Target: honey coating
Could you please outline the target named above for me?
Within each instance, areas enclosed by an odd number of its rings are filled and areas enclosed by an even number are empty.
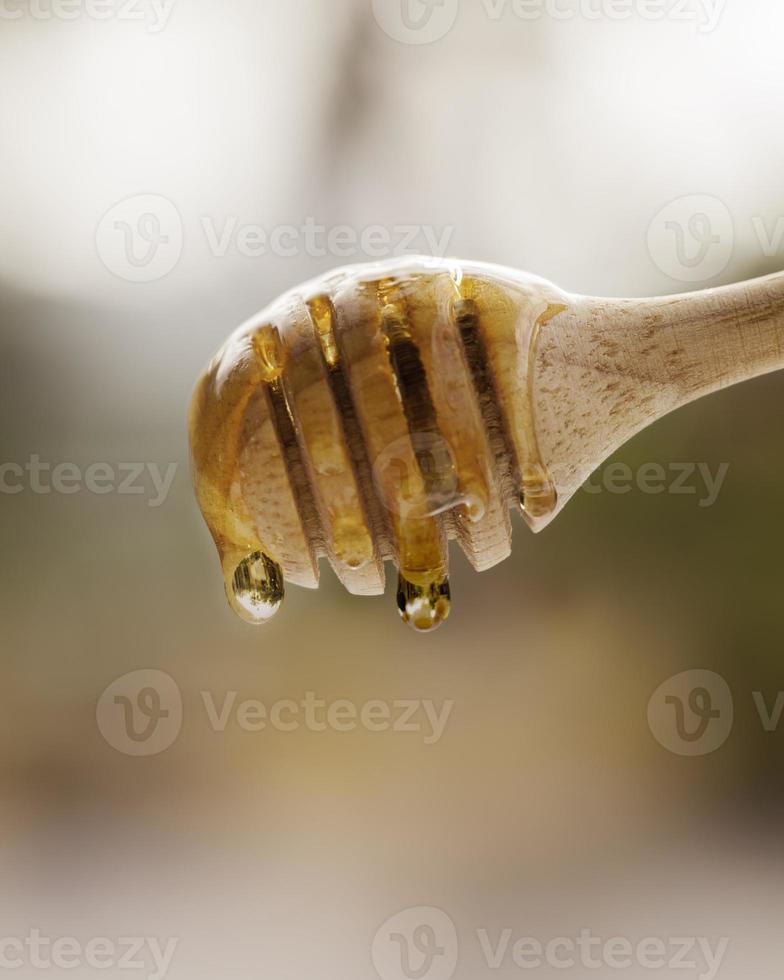
[[[539,450],[536,428],[536,346],[540,330],[567,308],[564,296],[548,282],[494,267],[417,258],[343,269],[287,294],[232,335],[199,380],[189,414],[194,483],[199,503],[218,550],[229,603],[246,622],[265,623],[283,601],[284,582],[317,588],[319,559],[325,558],[351,593],[371,596],[384,592],[384,561],[392,561],[398,568],[397,604],[403,620],[419,632],[437,628],[449,616],[448,540],[455,538],[478,571],[492,566],[510,554],[510,508],[518,507],[532,529],[556,508],[556,491]]]

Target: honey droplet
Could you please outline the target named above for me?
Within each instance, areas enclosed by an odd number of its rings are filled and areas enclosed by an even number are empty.
[[[308,305],[312,319],[315,325],[325,361],[331,369],[338,364],[339,356],[334,330],[335,311],[330,298],[325,295],[319,295],[308,301]]]
[[[236,567],[231,580],[229,592],[229,600],[232,607],[243,620],[253,625],[259,625],[265,623],[275,615],[283,602],[284,594],[284,583],[282,570],[276,563],[262,552],[257,552],[247,557]]]
[[[555,511],[558,501],[556,489],[545,469],[541,466],[537,466],[523,476],[523,490],[520,496],[520,506],[524,517],[530,520],[537,520],[548,516]]]
[[[255,334],[252,341],[254,350],[263,380],[271,383],[279,378],[284,370],[285,357],[278,329],[270,325],[263,325]]]
[[[409,581],[401,574],[398,580],[397,602],[400,615],[404,622],[417,632],[435,631],[447,618],[451,609],[451,592],[448,577],[432,582],[426,586],[419,586]]]

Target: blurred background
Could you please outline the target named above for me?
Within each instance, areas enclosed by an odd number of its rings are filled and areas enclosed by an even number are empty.
[[[774,272],[784,265],[783,6],[771,0],[644,3],[379,0],[168,0],[106,3],[4,0],[0,20],[0,328],[0,494],[3,662],[0,953],[19,976],[38,976],[48,952],[33,956],[31,934],[67,939],[48,975],[126,975],[119,940],[137,936],[141,976],[346,980],[548,975],[779,977],[784,953],[783,816],[782,404],[784,376],[771,375],[685,408],[639,436],[614,458],[636,475],[644,464],[698,464],[725,477],[711,505],[698,469],[684,483],[694,492],[610,492],[578,493],[559,520],[536,538],[515,518],[514,557],[480,577],[453,551],[453,615],[438,635],[418,638],[397,621],[392,591],[379,600],[349,598],[326,568],[318,593],[290,588],[284,611],[261,632],[242,625],[226,607],[218,563],[191,491],[184,419],[194,379],[230,330],[290,286],[339,265],[406,251],[443,253],[521,267],[579,293],[638,296],[679,292]],[[258,724],[259,710],[309,696],[329,704],[386,702],[393,719],[386,726],[304,725]],[[606,952],[547,955],[525,972],[512,951],[517,939],[576,941],[586,931],[604,941],[620,937],[636,951],[620,965]],[[678,970],[672,937],[692,937],[691,968]],[[662,944],[653,967],[637,944],[646,937]],[[652,234],[660,223],[680,223],[684,235]],[[175,952],[156,968],[153,939]],[[714,967],[700,950],[725,948]],[[427,705],[445,722],[434,734]],[[675,701],[688,708],[677,728]]]

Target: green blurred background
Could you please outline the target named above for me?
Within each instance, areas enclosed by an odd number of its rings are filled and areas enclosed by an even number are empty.
[[[648,462],[730,464],[715,505],[699,507],[700,494],[579,493],[554,525],[534,538],[516,517],[513,558],[480,576],[453,550],[453,614],[437,635],[418,638],[397,621],[392,592],[376,600],[349,598],[326,568],[318,593],[291,588],[283,612],[261,632],[237,622],[225,604],[217,560],[190,489],[185,424],[191,388],[201,368],[231,329],[292,284],[364,255],[241,255],[234,240],[222,257],[209,250],[203,222],[298,226],[310,218],[329,227],[413,224],[450,229],[449,253],[526,268],[579,293],[634,296],[684,291],[645,248],[648,224],[673,199],[704,193],[724,202],[736,226],[732,256],[705,287],[778,270],[784,251],[762,248],[753,218],[772,228],[784,213],[781,42],[784,12],[769,0],[731,0],[711,33],[688,21],[493,18],[464,2],[450,33],[428,45],[406,45],[383,31],[370,2],[178,0],[163,30],[123,19],[6,19],[0,32],[2,226],[0,281],[2,462],[144,463],[179,466],[166,502],[151,508],[149,494],[2,494],[2,936],[177,937],[169,978],[372,979],[374,935],[401,908],[443,908],[459,933],[458,978],[520,975],[509,957],[494,971],[482,958],[477,929],[546,939],[557,936],[730,938],[722,978],[778,977],[784,952],[781,834],[784,728],[766,732],[754,693],[772,710],[784,686],[782,376],[767,376],[685,408],[646,431],[615,455],[634,469]],[[441,739],[430,745],[421,732],[244,731],[233,714],[222,733],[211,726],[204,699],[300,700],[309,690],[324,700],[455,702]],[[161,195],[177,207],[184,231],[183,255],[167,276],[141,284],[111,274],[96,246],[96,228],[116,202],[141,194]],[[734,725],[716,752],[686,758],[661,745],[648,722],[649,698],[667,678],[695,668],[724,677],[734,701]],[[166,751],[136,757],[115,748],[98,727],[95,708],[108,684],[135,670],[165,671],[180,689],[182,729]],[[597,971],[576,963],[567,976],[595,976]],[[612,974],[649,976],[639,963]],[[28,962],[16,975],[39,975]]]

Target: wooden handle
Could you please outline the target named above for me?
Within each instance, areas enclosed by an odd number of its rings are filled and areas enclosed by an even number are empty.
[[[540,445],[558,490],[560,509],[600,463],[640,430],[678,407],[723,388],[784,367],[784,272],[769,277],[705,291],[654,299],[604,299],[570,296],[566,311],[540,337],[537,358],[536,400]]]
[[[616,304],[621,330],[623,326],[620,316],[631,313],[639,340],[635,352],[640,364],[648,364],[661,373],[662,379],[677,384],[683,393],[684,403],[722,388],[784,367],[784,272],[768,277],[696,293]],[[646,334],[657,341],[652,350]]]

